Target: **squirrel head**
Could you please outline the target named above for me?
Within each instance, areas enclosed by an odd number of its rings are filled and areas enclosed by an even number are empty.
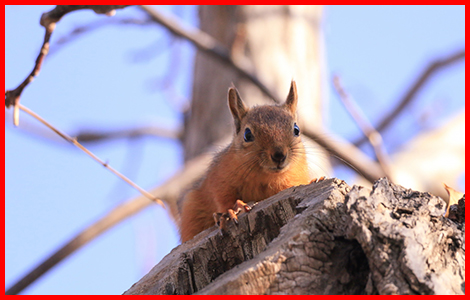
[[[235,124],[235,136],[232,142],[232,149],[238,152],[241,160],[246,161],[247,166],[253,167],[257,166],[267,172],[282,172],[288,169],[291,163],[295,161],[299,156],[304,154],[304,150],[300,135],[300,129],[296,123],[297,95],[296,83],[292,81],[289,93],[285,102],[280,105],[269,105],[257,106],[250,108],[246,106],[235,88],[230,88],[228,92],[228,102]]]

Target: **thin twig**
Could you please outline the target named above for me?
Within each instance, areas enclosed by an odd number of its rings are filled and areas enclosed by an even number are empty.
[[[382,120],[376,127],[376,131],[382,132],[389,126],[404,109],[409,105],[419,92],[434,74],[443,69],[453,64],[465,59],[465,49],[456,52],[449,56],[437,59],[433,61],[425,68],[421,74],[411,86],[407,91],[401,100],[397,102],[397,106],[386,116]],[[358,147],[368,140],[364,137],[354,142],[354,145]]]
[[[82,35],[109,25],[134,25],[143,26],[150,25],[155,26],[155,22],[149,19],[123,18],[111,18],[109,19],[100,19],[90,23],[76,27],[68,33],[62,36],[57,38],[55,43],[52,44],[49,54],[49,57],[61,49],[61,47],[77,39]]]
[[[164,207],[163,202],[159,199],[156,198],[152,195],[143,189],[126,177],[110,166],[105,162],[100,159],[90,151],[78,142],[76,138],[73,138],[62,132],[53,126],[37,114],[28,108],[19,103],[19,108],[30,115],[36,119],[67,141],[73,144],[83,151],[96,161],[120,178],[137,190],[143,195],[149,199]]]
[[[14,130],[25,133],[34,138],[38,138],[44,141],[52,142],[58,144],[65,145],[68,143],[65,141],[56,134],[47,128],[40,125],[34,120],[30,120],[29,118],[22,121]],[[5,108],[5,129],[13,127],[13,112],[9,109]]]
[[[379,132],[376,131],[372,125],[367,119],[362,111],[357,104],[346,92],[342,86],[339,77],[335,75],[333,78],[333,84],[336,90],[339,95],[342,102],[346,109],[353,118],[358,126],[366,137],[367,137],[375,152],[378,161],[383,171],[388,178],[393,181],[391,177],[390,166],[390,159],[388,155],[381,136]]]

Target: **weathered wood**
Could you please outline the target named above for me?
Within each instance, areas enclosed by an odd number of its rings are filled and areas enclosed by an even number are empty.
[[[191,240],[177,247],[145,276],[124,294],[358,294],[463,294],[465,278],[465,225],[443,217],[445,202],[441,199],[429,194],[408,190],[382,179],[376,182],[372,191],[358,186],[351,187],[337,179],[330,179],[322,182],[288,189],[260,203],[250,212],[240,216],[238,226],[230,222],[226,234],[222,235],[216,227],[204,231]]]
[[[401,187],[390,183],[383,179],[376,182],[370,195],[359,187],[354,187],[346,199],[347,213],[352,219],[346,237],[357,240],[368,259],[371,272],[370,276],[371,280],[370,291],[381,294],[464,294],[465,272],[465,224],[455,222],[443,217],[445,209],[445,201],[428,193],[422,193]]]

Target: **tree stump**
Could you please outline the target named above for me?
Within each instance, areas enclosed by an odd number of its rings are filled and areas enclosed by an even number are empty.
[[[201,233],[191,240],[175,248],[145,276],[123,294],[465,294],[465,217],[453,220],[443,217],[446,202],[430,194],[410,190],[391,183],[385,178],[377,181],[371,190],[358,186],[351,188],[343,181],[334,179],[288,189],[259,203],[249,212],[240,216],[238,227],[231,221],[224,235],[214,226]],[[457,214],[464,215],[464,198],[462,204],[456,205]]]

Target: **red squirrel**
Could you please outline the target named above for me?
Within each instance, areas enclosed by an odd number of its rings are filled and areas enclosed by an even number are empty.
[[[296,85],[293,80],[285,103],[278,105],[266,105],[249,108],[245,106],[236,89],[232,87],[228,89],[228,105],[232,114],[235,126],[235,134],[231,143],[222,151],[215,156],[204,178],[197,187],[186,194],[182,204],[180,232],[182,242],[192,239],[195,235],[217,223],[223,229],[226,221],[231,219],[237,222],[237,214],[241,211],[247,211],[251,208],[244,202],[257,202],[265,199],[289,187],[305,184],[309,184],[311,180],[304,146],[301,140],[299,127],[296,123],[296,112],[298,99]]]

